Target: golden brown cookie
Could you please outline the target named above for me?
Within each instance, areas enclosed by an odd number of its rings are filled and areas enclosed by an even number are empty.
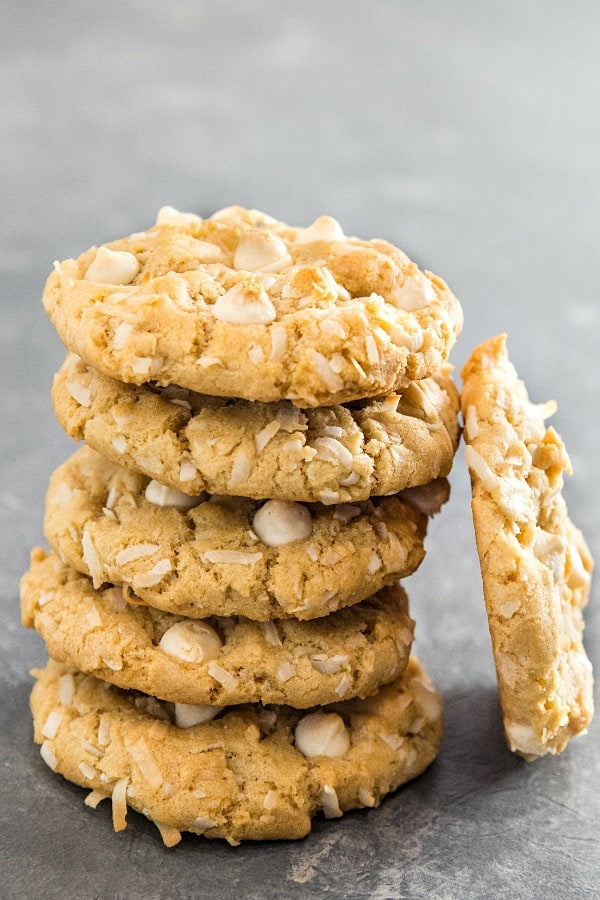
[[[123,691],[87,675],[79,674],[52,660],[43,671],[33,672],[38,679],[31,696],[36,742],[48,767],[91,791],[85,802],[94,808],[103,798],[111,798],[115,831],[126,827],[127,805],[143,813],[157,825],[168,847],[179,842],[181,830],[225,839],[232,845],[244,840],[301,838],[311,830],[311,818],[321,810],[330,819],[349,809],[378,806],[383,796],[421,773],[436,758],[441,736],[441,701],[418,662],[412,658],[404,677],[386,686],[372,698],[339,703],[305,713],[286,706],[265,707],[249,705],[227,709],[219,718],[183,729],[173,724],[171,706],[140,694]]]
[[[470,469],[473,491],[472,509],[507,740],[511,749],[528,759],[562,751],[570,739],[586,730],[593,714],[592,671],[582,643],[582,610],[588,599],[592,560],[581,532],[571,524],[562,495],[563,471],[572,471],[564,446],[554,428],[546,428],[543,420],[555,410],[555,404],[533,405],[508,358],[503,334],[478,346],[463,370],[462,410],[465,423],[466,459]]]
[[[45,533],[53,549],[78,570],[93,577],[96,588],[105,582],[128,584],[139,598],[158,609],[195,616],[239,614],[258,620],[292,615],[302,619],[312,619],[360,601],[415,570],[423,558],[427,518],[415,505],[433,490],[430,486],[409,491],[410,502],[393,497],[327,507],[280,501],[261,502],[233,497],[189,497],[109,462],[85,446],[53,473],[46,501]]]
[[[205,394],[271,402],[287,398],[302,407],[323,406],[381,394],[435,373],[445,361],[463,325],[460,305],[440,277],[423,272],[400,251],[383,240],[367,241],[345,237],[336,220],[323,216],[308,228],[292,228],[261,213],[236,207],[216,213],[210,220],[182,219],[180,214],[162,214],[156,226],[57,264],[44,290],[44,305],[66,346],[98,370],[129,383],[176,384]]]
[[[397,394],[343,406],[300,411],[288,402],[267,404],[202,396],[173,386],[164,389],[127,385],[99,373],[70,353],[55,378],[52,393],[58,421],[71,437],[84,441],[107,458],[191,495],[204,492],[329,504],[367,499],[373,495],[387,495],[449,474],[458,441],[458,395],[447,366],[431,378],[412,383]]]
[[[95,591],[90,580],[39,548],[33,551],[30,571],[23,576],[21,584],[21,608],[23,624],[39,631],[52,658],[124,688],[136,689],[175,703],[216,706],[250,702],[283,703],[300,708],[371,694],[403,672],[409,656],[413,633],[406,594],[398,585],[388,588],[357,606],[306,623],[293,619],[260,623],[238,617],[190,619],[127,603],[120,588],[110,587]]]

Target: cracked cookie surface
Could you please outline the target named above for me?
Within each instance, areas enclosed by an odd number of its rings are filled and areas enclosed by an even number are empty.
[[[328,818],[338,817],[348,809],[378,806],[383,796],[428,768],[438,752],[442,729],[441,700],[418,661],[412,657],[404,676],[366,700],[352,700],[317,709],[312,716],[285,706],[248,705],[225,710],[219,718],[184,729],[172,724],[170,707],[151,698],[119,689],[51,660],[45,669],[34,673],[38,679],[31,696],[36,741],[45,762],[54,771],[91,791],[85,802],[94,807],[104,798],[112,798],[113,824],[118,832],[126,826],[127,805],[143,813],[157,825],[168,847],[179,842],[182,830],[225,839],[233,845],[245,840],[300,838],[310,831],[312,817],[322,810]]]
[[[465,423],[466,460],[469,466],[473,491],[472,508],[507,741],[511,749],[528,759],[563,750],[571,738],[585,731],[593,715],[592,670],[582,643],[583,622],[582,611],[588,598],[593,561],[581,532],[570,521],[562,495],[563,471],[572,471],[562,440],[552,427],[546,428],[544,421],[555,409],[555,404],[533,405],[508,356],[503,334],[478,346],[463,369],[462,411]]]
[[[238,617],[190,619],[127,603],[120,588],[106,586],[96,591],[89,580],[39,548],[33,551],[31,567],[21,581],[22,623],[39,631],[51,657],[121,687],[138,690],[175,703],[216,706],[250,702],[281,703],[302,708],[370,694],[402,673],[408,661],[413,633],[406,594],[397,584],[356,606],[307,623],[292,619],[259,623]]]
[[[411,384],[395,394],[350,405],[300,411],[288,402],[266,404],[210,397],[174,387],[161,389],[147,385],[137,387],[119,382],[85,365],[76,355],[70,353],[53,381],[52,397],[59,422],[71,437],[85,442],[112,461],[190,494],[204,492],[324,503],[349,502],[397,492],[449,474],[458,442],[458,395],[447,365],[433,377]]]
[[[365,241],[344,236],[336,220],[321,216],[310,228],[292,228],[261,213],[236,207],[221,211],[208,220],[161,215],[156,226],[57,264],[44,289],[43,304],[65,345],[94,367],[126,383],[176,384],[205,394],[265,401],[290,400],[302,407],[325,406],[384,393],[438,371],[463,327],[461,306],[440,277],[420,271],[402,252],[383,240]]]
[[[195,498],[175,492],[108,461],[84,446],[54,472],[49,486],[44,524],[46,537],[58,554],[77,570],[92,577],[96,588],[105,582],[128,585],[141,601],[163,610],[193,616],[238,614],[257,620],[294,616],[301,619],[313,619],[365,599],[386,585],[412,573],[423,559],[427,517],[416,505],[448,482],[406,491],[406,501],[397,496],[335,506],[310,505],[203,495]]]

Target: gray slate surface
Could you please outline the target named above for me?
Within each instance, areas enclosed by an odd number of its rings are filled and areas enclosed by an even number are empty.
[[[28,669],[45,658],[41,641],[18,625],[17,586],[32,544],[40,542],[43,499],[50,472],[72,449],[54,421],[48,390],[64,351],[41,310],[39,295],[53,259],[146,226],[164,202],[206,214],[230,202],[256,206],[295,223],[307,223],[323,211],[338,217],[347,233],[384,236],[445,277],[463,302],[467,322],[453,361],[460,366],[475,342],[506,329],[512,355],[536,400],[558,399],[556,422],[570,449],[576,474],[566,487],[571,510],[599,556],[598,282],[600,120],[598,114],[600,11],[597,2],[417,2],[323,3],[106,0],[99,4],[5,0],[0,6],[1,325],[0,330],[0,757],[1,765],[0,896],[8,898],[311,898],[541,898],[600,897],[600,720],[561,757],[526,765],[504,749],[468,502],[467,478],[460,454],[453,476],[453,500],[431,530],[428,559],[409,585],[418,627],[418,649],[445,698],[447,727],[440,759],[425,776],[387,800],[380,810],[350,814],[339,822],[320,822],[304,842],[239,847],[187,839],[175,850],[165,851],[153,826],[132,813],[126,833],[114,836],[106,804],[94,813],[83,806],[83,793],[47,770],[31,740]],[[598,587],[588,609],[587,648],[600,667]]]

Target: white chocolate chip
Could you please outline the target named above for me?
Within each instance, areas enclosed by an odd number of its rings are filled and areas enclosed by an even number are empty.
[[[159,208],[156,219],[156,225],[168,224],[181,226],[193,223],[199,223],[203,221],[197,214],[181,212],[171,206],[167,205]]]
[[[252,529],[263,543],[270,547],[276,547],[292,542],[306,539],[312,535],[312,519],[309,510],[302,504],[290,501],[270,500],[265,503],[256,513],[253,519]]]
[[[292,263],[285,244],[278,236],[259,229],[251,229],[242,234],[235,252],[233,262],[233,268],[251,271],[277,272],[286,266]]]
[[[84,279],[90,281],[113,284],[130,284],[140,270],[140,264],[134,255],[125,251],[113,251],[106,247],[100,247],[97,251],[93,261],[86,271]]]
[[[505,729],[509,744],[512,751],[518,751],[527,755],[534,756],[542,755],[544,751],[543,745],[536,735],[532,727],[528,725],[510,721],[505,721]]]
[[[295,240],[295,244],[300,244],[318,241],[340,241],[344,240],[344,233],[338,221],[330,216],[320,216],[310,226],[304,229],[300,230]]]
[[[188,728],[214,719],[225,707],[221,706],[193,705],[191,704],[175,703],[175,724],[180,728]]]
[[[148,484],[145,491],[145,497],[148,501],[161,507],[173,507],[183,509],[190,509],[196,506],[201,502],[201,498],[189,495],[161,484],[155,480],[151,480]]]
[[[222,645],[220,638],[211,626],[203,621],[191,620],[184,620],[170,627],[163,635],[158,646],[169,655],[190,662],[199,663],[215,659],[219,656]]]
[[[416,274],[405,277],[403,283],[396,288],[392,299],[399,308],[408,311],[413,311],[424,307],[430,304],[436,297],[431,281],[423,272],[417,272]]]
[[[70,396],[81,406],[87,408],[91,406],[91,392],[90,388],[86,387],[76,378],[71,378],[66,383],[65,387]]]
[[[297,723],[295,731],[295,743],[297,748],[305,757],[310,758],[321,756],[332,758],[344,756],[350,747],[350,736],[342,718],[336,713],[315,712],[305,716]]]
[[[236,284],[225,293],[218,298],[212,308],[213,315],[221,321],[237,324],[263,324],[273,321],[276,317],[275,308],[262,286],[255,283],[241,283]]]

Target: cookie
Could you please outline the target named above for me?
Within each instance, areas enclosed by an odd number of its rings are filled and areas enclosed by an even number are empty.
[[[39,631],[52,658],[124,688],[136,689],[168,701],[184,704],[219,706],[250,702],[281,703],[301,708],[372,694],[383,684],[396,678],[406,668],[413,635],[413,624],[408,613],[408,599],[400,586],[389,587],[359,605],[307,623],[292,619],[259,623],[238,617],[190,619],[127,603],[120,588],[108,587],[96,591],[88,579],[38,548],[32,554],[31,568],[21,581],[21,607],[23,624]]]
[[[326,406],[384,393],[435,373],[446,359],[463,324],[460,304],[438,276],[422,272],[399,250],[383,240],[367,241],[345,237],[336,221],[323,216],[308,228],[293,228],[257,212],[231,207],[204,221],[163,214],[156,226],[57,264],[44,289],[43,303],[65,345],[98,370],[127,383],[177,384],[200,393],[268,402],[286,399],[301,407]]]
[[[533,405],[508,356],[503,334],[478,346],[463,370],[462,410],[465,423],[466,459],[470,469],[473,491],[472,509],[507,740],[511,749],[528,759],[561,752],[571,738],[586,730],[593,714],[592,671],[582,643],[582,610],[588,598],[593,559],[579,530],[570,521],[562,495],[563,473],[572,469],[562,441],[553,428],[546,428],[544,421],[555,409],[555,404]]]
[[[127,805],[144,814],[157,825],[168,847],[179,842],[181,830],[225,839],[232,845],[244,840],[300,838],[310,831],[312,817],[322,810],[327,818],[337,817],[349,809],[378,806],[383,796],[427,769],[437,754],[441,737],[441,701],[418,662],[411,658],[404,677],[386,686],[372,698],[342,702],[306,713],[284,706],[247,705],[228,709],[218,718],[182,729],[173,724],[171,707],[152,698],[119,689],[50,660],[46,669],[32,673],[38,678],[31,697],[36,741],[49,768],[91,791],[85,802],[94,808],[103,798],[112,798],[113,825],[117,832],[126,827]]]
[[[433,487],[412,490],[413,503],[393,497],[327,507],[280,501],[261,502],[233,497],[189,497],[109,462],[89,448],[83,447],[53,473],[48,491],[44,526],[47,539],[56,552],[77,570],[92,577],[96,588],[105,582],[129,585],[139,599],[158,608],[187,615],[236,614],[258,620],[279,617],[315,618],[358,602],[416,569],[423,558],[427,518],[414,504],[414,495],[432,493]]]
[[[351,405],[300,411],[288,402],[266,404],[207,397],[183,389],[125,385],[93,370],[71,353],[55,377],[52,393],[57,419],[71,437],[84,441],[109,459],[189,494],[212,493],[329,504],[362,500],[426,483],[449,474],[458,440],[458,395],[447,367],[429,379],[409,385],[396,394]]]

